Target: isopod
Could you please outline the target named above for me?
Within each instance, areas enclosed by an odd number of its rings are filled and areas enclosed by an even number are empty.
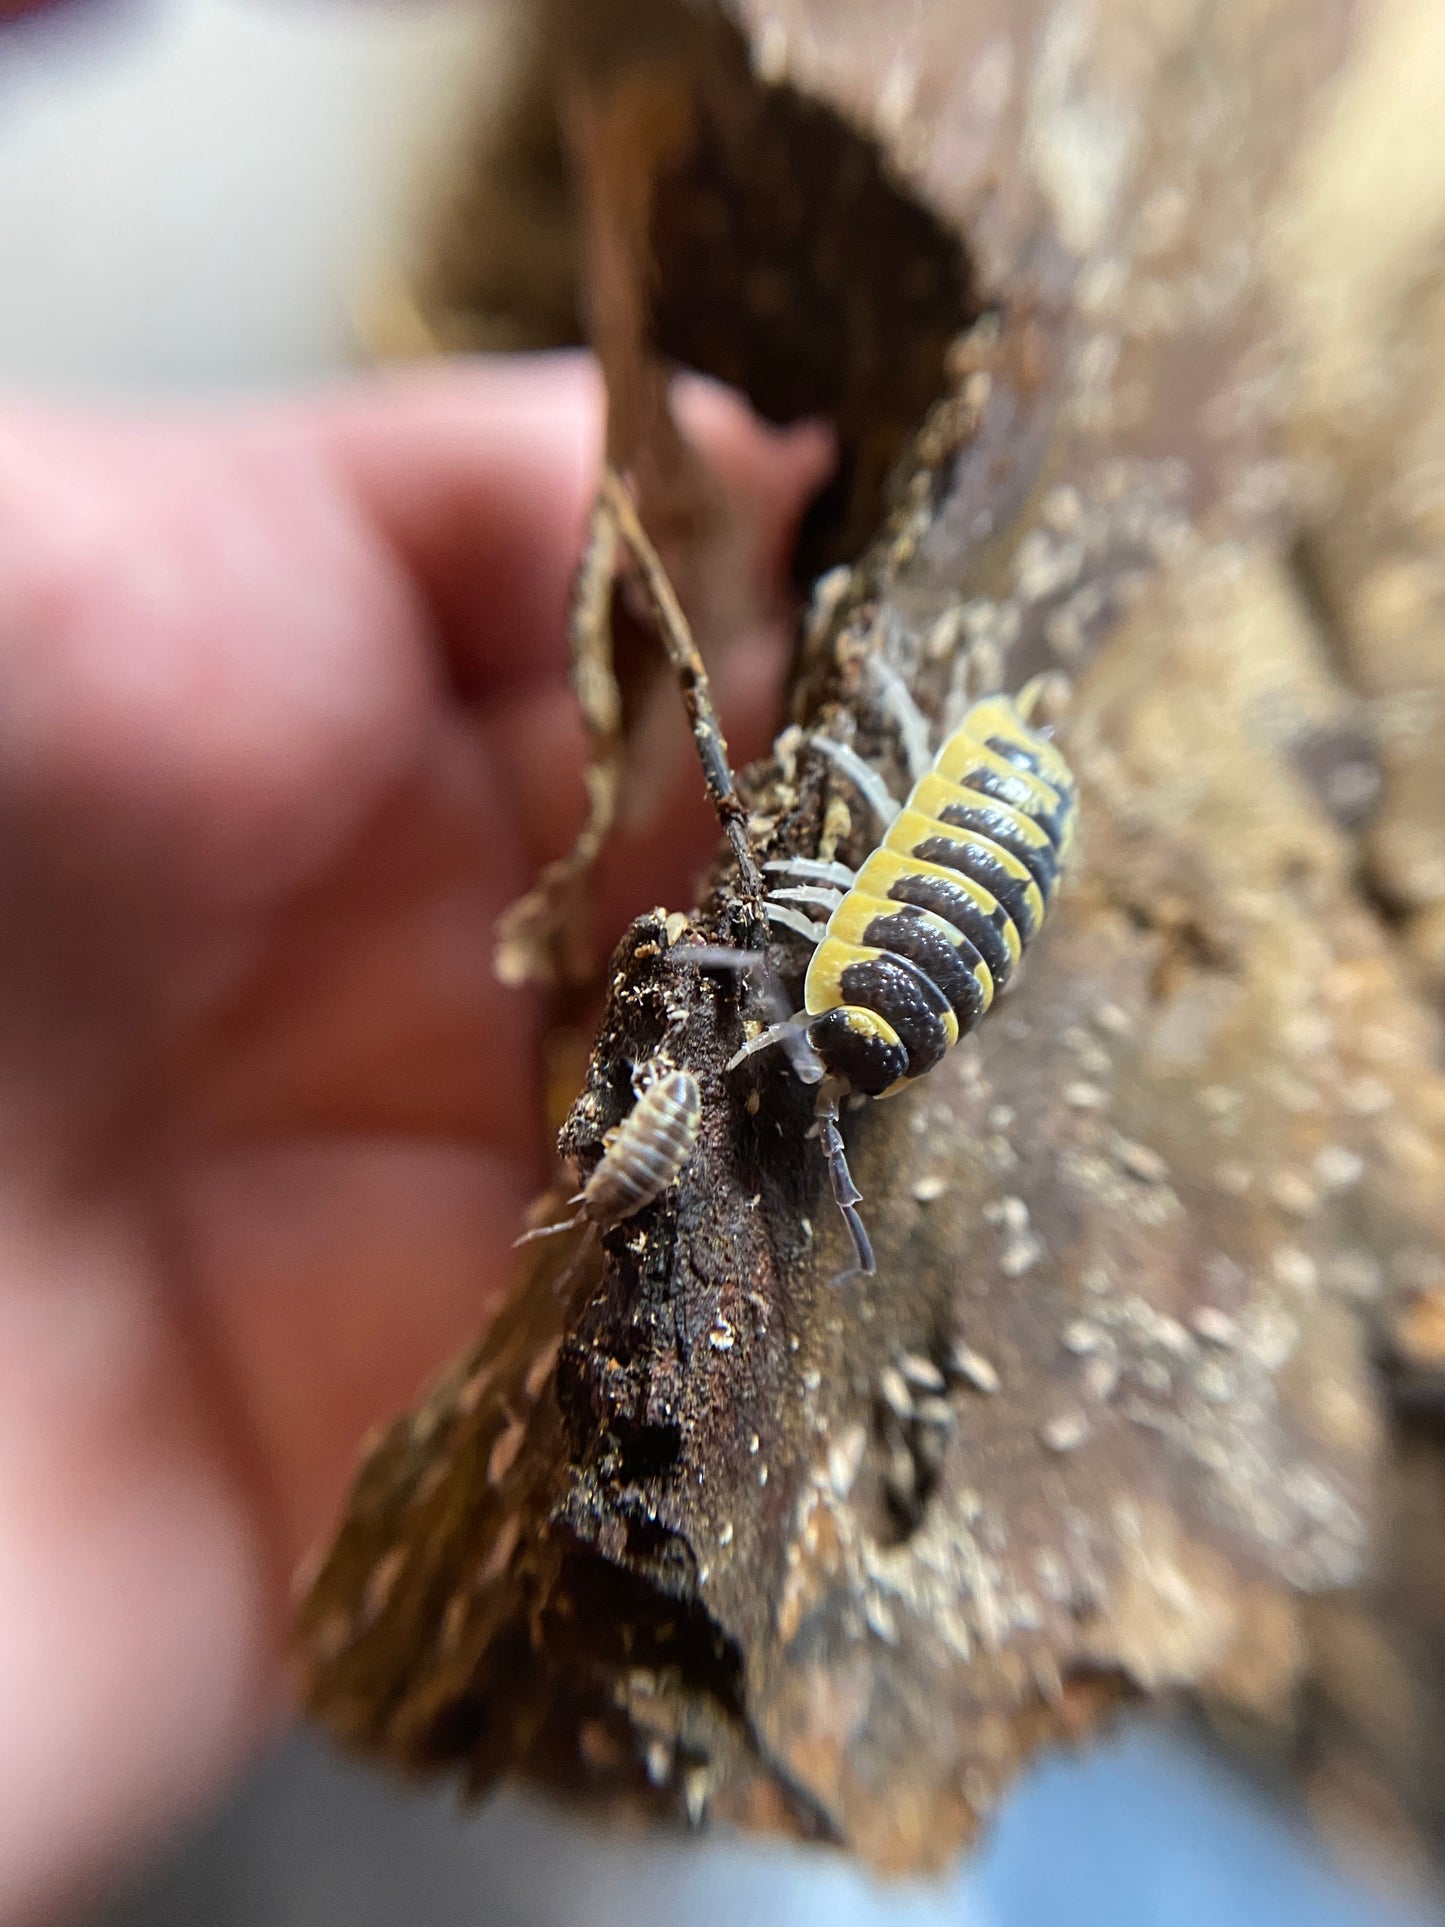
[[[985,1015],[1043,921],[1071,851],[1078,812],[1076,780],[1048,732],[1031,723],[1044,679],[1028,684],[1016,699],[998,694],[974,703],[935,754],[929,751],[927,724],[896,674],[879,665],[876,672],[909,764],[912,786],[904,804],[895,799],[880,775],[851,748],[819,735],[809,739],[850,780],[881,821],[883,836],[856,871],[838,862],[796,856],[765,866],[791,880],[763,905],[770,921],[814,944],[800,1012],[764,1030],[735,1055],[728,1068],[775,1044],[783,1044],[798,1076],[821,1087],[816,1117],[835,1197],[853,1236],[858,1269],[870,1273],[876,1268],[838,1127],[840,1101],[853,1092],[868,1098],[892,1095],[932,1069]],[[806,913],[815,908],[828,912],[825,923]]]
[[[625,1221],[659,1198],[685,1168],[695,1148],[703,1114],[698,1079],[689,1071],[673,1068],[655,1058],[636,1066],[632,1079],[636,1101],[628,1115],[604,1134],[602,1155],[581,1190],[567,1201],[577,1208],[569,1218],[529,1231],[516,1241],[518,1245],[565,1230],[585,1219],[602,1231]]]

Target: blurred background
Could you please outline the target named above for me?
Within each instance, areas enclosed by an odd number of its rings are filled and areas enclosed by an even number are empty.
[[[505,80],[505,17],[479,0],[304,0],[78,0],[0,29],[0,388],[27,396],[139,399],[236,393],[325,379],[356,363],[360,310],[376,296],[463,144],[465,129]],[[298,1736],[264,1763],[234,1801],[98,1917],[110,1927],[451,1927],[451,1922],[549,1927],[696,1922],[975,1923],[979,1926],[1262,1927],[1269,1923],[1372,1927],[1445,1919],[1424,1903],[1388,1897],[1331,1868],[1299,1820],[1184,1739],[1128,1731],[1080,1760],[1047,1760],[1018,1791],[973,1867],[944,1888],[884,1890],[838,1862],[792,1850],[608,1838],[510,1796],[463,1815],[447,1793],[411,1794]]]
[[[473,0],[419,0],[418,5],[357,5],[348,0],[242,0],[66,0],[4,26],[0,46],[0,245],[6,265],[0,315],[0,382],[33,393],[95,396],[201,394],[300,382],[343,369],[356,354],[356,309],[432,198],[465,128],[504,74],[505,14]]]

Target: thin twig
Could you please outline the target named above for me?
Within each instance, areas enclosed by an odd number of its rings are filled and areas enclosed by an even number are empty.
[[[744,895],[758,903],[763,895],[763,880],[748,838],[746,809],[737,792],[721,727],[713,705],[708,675],[684,613],[621,477],[609,466],[604,475],[599,498],[611,508],[622,543],[635,564],[664,647],[682,683],[684,699],[710,797],[737,860]]]
[[[622,742],[621,698],[615,675],[611,611],[619,539],[616,512],[600,495],[592,509],[585,546],[574,580],[569,615],[572,681],[591,748],[585,774],[588,808],[586,820],[570,852],[546,866],[531,890],[505,911],[499,923],[495,968],[502,982],[551,981],[585,975],[578,959],[576,891],[593,867],[615,821],[621,780]]]

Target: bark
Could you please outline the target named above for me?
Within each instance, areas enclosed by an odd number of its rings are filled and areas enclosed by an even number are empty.
[[[849,1147],[880,1261],[876,1279],[834,1282],[846,1253],[800,1086],[766,1056],[729,1075],[748,987],[687,962],[694,944],[746,941],[756,919],[721,858],[691,914],[640,919],[609,966],[610,1001],[562,1147],[584,1173],[630,1101],[630,1064],[665,1047],[703,1086],[699,1149],[662,1205],[600,1238],[535,1249],[497,1326],[371,1453],[300,1621],[309,1703],[336,1734],[413,1768],[459,1764],[478,1788],[504,1772],[653,1813],[729,1817],[838,1842],[890,1870],[938,1866],[969,1838],[1033,1748],[1082,1734],[1123,1698],[1184,1693],[1300,1775],[1333,1818],[1347,1805],[1417,1842],[1437,1836],[1441,1608],[1437,1425],[1445,1383],[1445,1103],[1435,1005],[1442,945],[1438,472],[1441,362],[1427,353],[1440,280],[1410,273],[1445,204],[1424,114],[1395,111],[1387,159],[1416,199],[1376,231],[1350,174],[1405,45],[1429,58],[1424,12],[1256,0],[1226,8],[921,0],[905,17],[862,0],[603,7],[555,13],[553,59],[580,169],[587,299],[614,397],[612,456],[628,472],[705,652],[738,617],[716,588],[725,529],[668,508],[690,465],[666,413],[664,369],[676,359],[736,381],[771,416],[828,415],[843,459],[799,553],[813,596],[792,669],[790,722],[843,724],[899,785],[896,745],[865,699],[864,663],[881,654],[936,719],[969,693],[1062,666],[1076,684],[1062,739],[1083,788],[1081,858],[1015,992],[916,1090],[848,1116]],[[742,783],[759,856],[866,849],[868,829],[791,730]]]

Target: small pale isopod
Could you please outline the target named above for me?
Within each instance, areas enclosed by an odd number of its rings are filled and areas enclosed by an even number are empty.
[[[655,1062],[641,1067],[633,1081],[639,1098],[628,1116],[605,1135],[603,1156],[591,1174],[579,1198],[583,1214],[603,1228],[622,1222],[656,1199],[672,1183],[693,1155],[701,1120],[701,1096],[696,1078],[688,1071],[666,1069]]]
[[[637,1100],[629,1114],[604,1135],[602,1156],[581,1191],[569,1201],[579,1208],[572,1217],[528,1232],[516,1241],[520,1244],[566,1230],[585,1218],[602,1230],[624,1222],[658,1198],[678,1176],[693,1155],[701,1122],[701,1094],[697,1080],[689,1071],[673,1069],[655,1058],[635,1067],[632,1081]]]

